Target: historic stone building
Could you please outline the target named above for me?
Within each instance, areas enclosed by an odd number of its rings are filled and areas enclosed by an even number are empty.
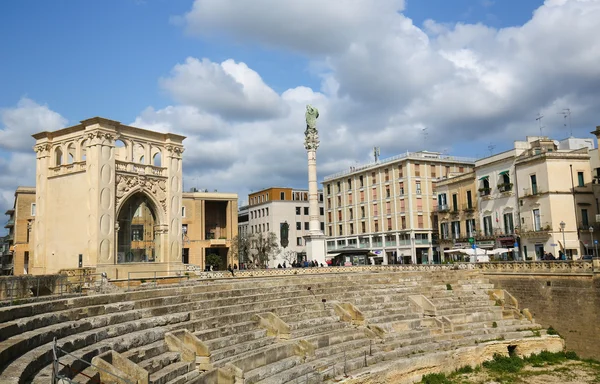
[[[597,227],[596,223],[597,203],[592,190],[592,175],[589,151],[593,145],[589,140],[570,138],[559,142],[545,137],[532,136],[523,141],[515,141],[513,149],[475,161],[474,172],[440,182],[436,189],[440,203],[438,207],[439,227],[442,249],[449,249],[470,247],[470,239],[480,248],[489,249],[499,247],[511,249],[509,257],[516,259],[541,260],[546,251],[558,256],[559,251],[565,252],[568,257],[576,259],[585,253],[592,254],[594,249],[593,229]],[[469,192],[474,204],[469,206]]]
[[[51,132],[42,132],[34,135],[37,158],[36,171],[36,213],[33,229],[33,246],[30,252],[30,271],[35,274],[56,273],[61,269],[82,266],[96,267],[99,272],[107,272],[110,277],[124,278],[130,271],[168,271],[182,268],[182,224],[181,220],[182,200],[182,168],[183,136],[169,133],[165,134],[124,125],[119,122],[97,117],[83,121],[78,125]]]

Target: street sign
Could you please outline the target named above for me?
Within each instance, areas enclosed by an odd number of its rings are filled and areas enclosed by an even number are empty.
[[[554,243],[552,244],[550,244],[550,246],[555,247],[559,245]]]
[[[472,244],[472,249],[476,249],[478,247],[474,244]]]
[[[594,244],[598,244],[598,240],[594,240]]]
[[[518,242],[515,242],[514,245],[515,248],[518,248],[519,246]]]
[[[473,237],[469,238],[468,240],[470,244],[474,244],[474,240],[475,241]]]

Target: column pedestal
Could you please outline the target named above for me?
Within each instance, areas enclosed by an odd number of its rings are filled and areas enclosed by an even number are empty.
[[[326,236],[321,233],[319,234],[310,234],[304,237],[306,246],[307,258],[308,262],[313,260],[321,264],[326,265],[325,254],[326,256]]]

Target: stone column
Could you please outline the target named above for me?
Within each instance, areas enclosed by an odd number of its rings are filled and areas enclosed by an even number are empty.
[[[319,145],[318,132],[316,126],[316,120],[319,115],[317,109],[307,104],[305,140],[304,145],[307,151],[308,161],[308,179],[309,201],[309,233],[305,238],[307,253],[307,260],[313,260],[326,266],[325,259],[325,236],[320,228],[318,200],[317,170],[316,163],[316,151]]]

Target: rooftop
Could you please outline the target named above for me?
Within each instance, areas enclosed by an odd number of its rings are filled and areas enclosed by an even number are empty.
[[[458,163],[463,163],[471,165],[475,164],[475,158],[470,158],[446,155],[436,152],[422,151],[417,152],[408,152],[374,162],[373,162],[356,167],[352,167],[348,170],[339,172],[335,174],[326,176],[324,177],[324,181],[327,181],[348,175],[364,172],[365,170],[374,169],[386,164],[392,163],[401,160],[424,160]]]

